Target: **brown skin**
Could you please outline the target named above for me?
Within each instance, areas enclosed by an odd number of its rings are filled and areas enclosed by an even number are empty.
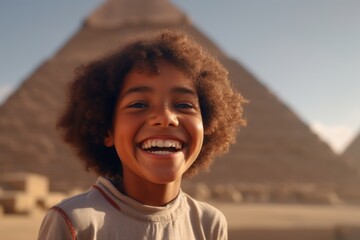
[[[117,102],[112,129],[104,140],[106,146],[115,148],[123,165],[123,191],[130,197],[144,204],[160,206],[166,204],[175,198],[179,192],[182,176],[190,167],[199,155],[203,142],[204,132],[200,107],[195,87],[192,80],[171,63],[160,60],[157,64],[159,72],[155,74],[149,73],[140,73],[134,70],[125,77],[123,86]],[[143,144],[157,141],[170,142],[175,141],[182,145],[181,149],[174,151],[164,147],[160,148],[161,154],[142,148]]]

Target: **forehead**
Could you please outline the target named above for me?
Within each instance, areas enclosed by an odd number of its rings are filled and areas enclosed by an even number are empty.
[[[156,67],[157,68],[153,69],[149,66],[145,68],[142,67],[140,68],[135,67],[125,76],[122,88],[121,93],[126,92],[130,88],[144,86],[156,89],[163,89],[181,87],[191,89],[196,94],[195,81],[182,71],[175,65],[167,61],[163,60],[156,61]]]

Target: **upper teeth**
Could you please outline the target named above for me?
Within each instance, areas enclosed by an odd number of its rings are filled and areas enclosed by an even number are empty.
[[[141,146],[143,149],[147,149],[153,147],[173,147],[177,149],[177,150],[181,149],[182,145],[180,141],[167,139],[168,140],[160,139],[151,139],[144,141],[141,145]]]

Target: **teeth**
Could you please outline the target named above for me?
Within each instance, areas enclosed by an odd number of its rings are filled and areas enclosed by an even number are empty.
[[[157,146],[160,147],[164,147],[165,141],[157,140],[156,143]]]
[[[172,147],[172,142],[170,141],[166,141],[168,140],[164,141],[164,147]]]
[[[144,141],[141,145],[141,147],[144,149],[148,149],[152,147],[173,147],[177,149],[178,150],[182,148],[182,144],[180,141],[169,139],[163,140],[165,139],[151,139]],[[168,152],[166,151],[155,151],[157,152]],[[160,154],[162,153],[158,153]]]
[[[173,152],[167,151],[151,151],[151,153],[156,154],[163,155],[167,154],[171,154]]]

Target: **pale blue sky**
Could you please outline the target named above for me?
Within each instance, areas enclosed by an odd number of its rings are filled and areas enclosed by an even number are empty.
[[[197,26],[231,56],[243,64],[262,82],[283,101],[297,113],[299,117],[311,126],[339,152],[360,129],[360,1],[354,0],[226,0],[222,1],[208,0],[173,0],[172,2],[185,11]],[[86,15],[102,2],[102,0],[64,0],[60,1],[38,0],[2,0],[0,4],[0,64],[1,68],[0,89],[0,100],[4,98],[15,89],[28,74],[45,59],[51,57],[81,25],[82,21]]]

